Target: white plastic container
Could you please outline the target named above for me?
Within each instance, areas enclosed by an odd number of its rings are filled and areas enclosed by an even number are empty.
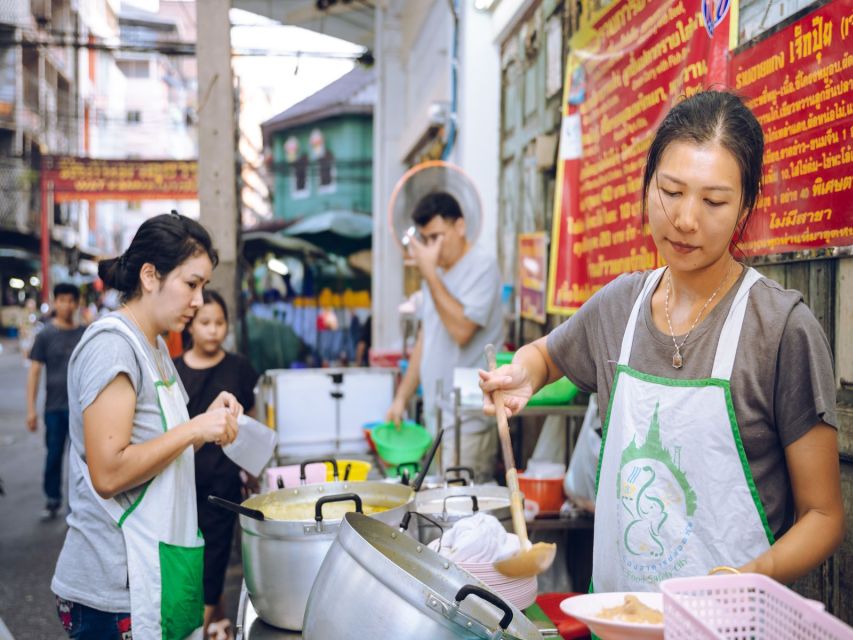
[[[238,428],[237,436],[233,442],[222,447],[223,452],[233,461],[253,476],[258,476],[273,456],[277,437],[275,431],[243,413],[237,420]]]

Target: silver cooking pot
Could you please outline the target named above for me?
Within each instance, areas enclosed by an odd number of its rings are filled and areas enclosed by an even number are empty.
[[[310,592],[302,636],[307,640],[396,640],[400,638],[411,640],[492,639],[542,640],[539,631],[518,609],[505,602],[474,577],[396,528],[356,513],[347,513]]]
[[[487,513],[497,518],[507,531],[512,531],[512,523],[510,507],[510,492],[508,488],[495,485],[471,485],[467,486],[450,486],[422,491],[416,494],[409,509],[430,518],[418,518],[417,539],[424,543],[428,543],[437,538],[445,531],[449,530],[459,520],[479,512]]]
[[[370,516],[396,525],[405,514],[414,494],[410,487],[369,481],[348,483],[340,482],[309,485],[275,491],[250,498],[242,503],[242,508],[263,512],[265,508],[308,504],[313,505],[311,518],[296,520],[258,520],[241,513],[239,520],[242,531],[242,553],[245,582],[253,605],[262,620],[277,627],[295,630],[301,629],[309,592],[326,554],[341,525],[341,519],[323,518],[323,511],[330,502],[348,501],[351,505],[358,500],[363,506],[384,507],[388,509]]]

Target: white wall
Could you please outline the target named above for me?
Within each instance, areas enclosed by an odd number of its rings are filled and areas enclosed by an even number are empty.
[[[474,10],[473,3],[464,2],[461,19],[462,28],[459,51],[459,96],[457,145],[451,159],[460,165],[474,181],[479,191],[483,206],[483,222],[478,245],[493,255],[497,255],[497,230],[499,162],[500,86],[500,63],[498,47],[492,40],[491,14]]]
[[[429,126],[428,119],[431,104],[444,103],[449,105],[451,97],[450,80],[450,58],[453,23],[447,0],[432,0],[428,11],[412,11],[412,0],[408,0],[402,16],[401,27],[403,62],[405,73],[405,92],[403,134],[398,151],[401,161]]]

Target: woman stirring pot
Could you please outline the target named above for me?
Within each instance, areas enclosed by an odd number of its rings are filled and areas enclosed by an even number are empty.
[[[664,118],[649,148],[643,183],[643,203],[655,245],[668,266],[652,272],[625,274],[601,289],[574,316],[545,337],[520,349],[511,364],[481,375],[485,412],[495,413],[489,393],[502,390],[508,414],[520,412],[536,389],[565,375],[584,390],[599,393],[600,407],[607,407],[595,505],[593,588],[598,592],[652,590],[665,578],[706,574],[720,566],[765,574],[786,584],[814,569],[841,544],[844,529],[836,429],[835,387],[829,343],[799,292],[787,290],[734,260],[730,252],[756,205],[762,176],[763,137],[759,122],[736,95],[709,90],[682,101]]]
[[[182,330],[202,304],[202,291],[218,259],[207,231],[196,222],[174,213],[153,217],[142,224],[127,251],[120,258],[101,261],[98,272],[106,285],[123,293],[123,308],[90,325],[71,357],[68,374],[70,406],[70,525],[51,586],[57,597],[60,618],[71,638],[126,639],[132,634],[146,639],[201,637],[203,544],[197,525],[193,448],[211,442],[222,445],[235,440],[241,406],[229,392],[220,394],[205,413],[189,420],[185,393],[160,334]]]

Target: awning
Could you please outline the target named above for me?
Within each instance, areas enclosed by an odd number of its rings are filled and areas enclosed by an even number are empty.
[[[328,253],[346,256],[356,252],[371,248],[372,243],[373,221],[372,217],[368,214],[352,211],[330,211],[302,218],[282,231],[285,236],[302,238],[320,247]]]
[[[242,234],[243,248],[243,254],[246,259],[252,262],[270,252],[276,255],[290,255],[299,256],[303,258],[311,256],[321,258],[325,256],[325,251],[308,241],[300,238],[284,236],[280,233],[267,231],[250,231]]]
[[[6,275],[25,277],[31,274],[38,274],[41,266],[40,255],[20,248],[12,247],[0,247],[0,272]]]

